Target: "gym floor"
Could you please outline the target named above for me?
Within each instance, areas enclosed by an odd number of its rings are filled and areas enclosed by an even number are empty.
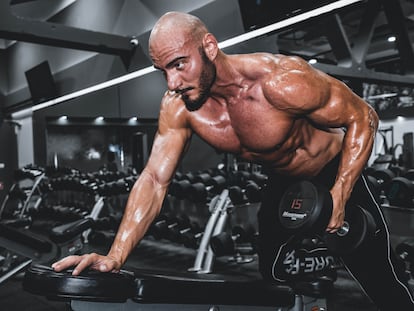
[[[176,267],[175,271],[183,271],[192,266],[193,260],[195,254],[194,250],[184,249],[175,245],[162,242],[144,239],[136,250],[130,257],[126,265],[128,267],[138,267],[141,269],[171,269],[172,266]],[[43,297],[34,295],[24,291],[22,287],[23,273],[21,273],[1,284],[0,285],[0,298],[1,310],[14,311],[67,311],[71,309],[65,302],[49,300]],[[328,311],[373,311],[377,310],[370,300],[366,297],[357,284],[343,268],[338,271],[338,278],[334,284],[334,288],[328,299]],[[217,272],[225,269],[233,273],[237,272],[246,275],[257,273],[257,262],[242,265],[230,264],[226,261],[216,260],[214,268]],[[101,248],[93,250],[101,251],[105,251],[105,248]]]

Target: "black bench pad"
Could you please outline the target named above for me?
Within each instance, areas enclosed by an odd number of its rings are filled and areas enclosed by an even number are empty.
[[[137,295],[135,299],[142,302],[149,303],[200,304],[235,305],[276,306],[285,307],[294,305],[295,293],[291,287],[284,285],[267,283],[261,279],[253,279],[243,276],[215,275],[209,274],[183,273],[167,271],[146,270],[132,269],[137,282]]]
[[[71,299],[95,301],[121,302],[130,299],[143,303],[197,304],[244,305],[289,307],[294,305],[295,297],[294,291],[291,287],[283,285],[266,283],[260,279],[249,280],[244,277],[230,276],[226,278],[217,278],[213,275],[204,275],[188,273],[177,273],[168,271],[132,270],[123,270],[119,273],[102,273],[89,270],[76,277],[71,275],[71,270],[58,273],[51,268],[33,263],[26,272],[23,282],[23,288],[27,291],[37,295],[45,296],[51,299]]]

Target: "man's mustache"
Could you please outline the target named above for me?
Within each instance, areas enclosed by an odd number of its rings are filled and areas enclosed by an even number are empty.
[[[189,88],[180,89],[176,89],[175,92],[179,94],[182,94],[195,88],[191,87],[187,87]]]

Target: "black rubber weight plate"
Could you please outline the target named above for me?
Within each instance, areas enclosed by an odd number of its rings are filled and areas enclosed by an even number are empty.
[[[24,275],[23,286],[24,290],[33,294],[44,296],[53,299],[74,299],[96,301],[119,302],[123,302],[136,295],[136,283],[133,274],[123,270],[118,273],[103,273],[91,270],[85,271],[78,276],[71,276],[72,269],[61,272],[56,272],[51,268],[46,266],[32,264]]]

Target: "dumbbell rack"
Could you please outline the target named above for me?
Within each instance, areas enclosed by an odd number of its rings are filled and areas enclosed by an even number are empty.
[[[1,243],[2,247],[5,251],[2,265],[2,269],[4,273],[0,276],[0,284],[6,281],[13,276],[22,271],[29,265],[34,261],[30,258],[23,256],[17,252],[10,251],[7,247],[9,244],[9,242],[1,237]],[[26,198],[22,203],[19,203],[18,210],[14,212],[16,212],[16,216],[21,219],[25,217],[28,209],[32,203],[36,209],[42,202],[42,195],[35,196],[36,192],[40,193],[39,185],[45,177],[45,173],[36,170],[34,174],[32,174],[33,180],[32,185],[29,189],[25,190]],[[19,187],[19,185],[22,180],[17,180],[10,188],[0,207],[0,221],[3,217],[3,214],[10,197],[11,192],[17,187]],[[24,257],[18,264],[14,265],[15,257]]]
[[[229,191],[225,188],[220,194],[216,196],[210,201],[209,208],[211,214],[207,222],[196,256],[193,267],[189,268],[188,271],[204,274],[211,273],[215,256],[210,244],[210,240],[212,236],[219,234],[224,230],[228,217],[231,201],[229,197]]]
[[[37,175],[34,175],[33,180],[32,186],[26,192],[26,198],[23,203],[20,209],[18,217],[23,218],[31,203],[36,209],[40,205],[42,201],[41,190],[39,189],[39,185],[46,176],[47,175],[43,172]],[[14,189],[14,188],[18,187],[21,180],[15,182],[11,187],[8,193],[2,203],[0,210],[0,219],[2,219],[3,214],[11,193]],[[37,192],[41,195],[35,196],[36,192]]]

